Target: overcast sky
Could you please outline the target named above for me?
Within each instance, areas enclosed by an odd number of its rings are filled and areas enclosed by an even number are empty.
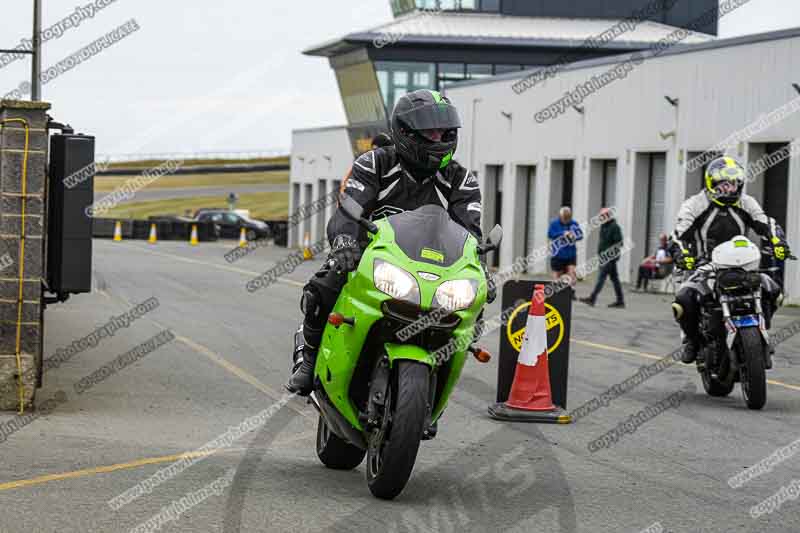
[[[392,20],[388,0],[265,0],[118,0],[44,46],[43,68],[53,64],[134,17],[141,29],[44,86],[43,99],[53,104],[52,114],[57,120],[70,122],[77,130],[98,136],[98,153],[133,153],[289,149],[291,129],[341,124],[345,119],[335,79],[326,59],[301,55],[301,50],[358,29],[364,29]],[[721,20],[720,37],[726,37],[800,26],[799,0],[753,0]],[[0,48],[12,48],[30,34],[32,0],[3,0],[3,15],[0,19]],[[48,27],[93,0],[47,0],[42,27]],[[30,76],[28,58],[0,69],[0,97]]]

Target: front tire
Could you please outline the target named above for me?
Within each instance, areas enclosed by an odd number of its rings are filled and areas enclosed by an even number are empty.
[[[707,368],[701,374],[703,386],[708,395],[714,397],[727,397],[733,390],[735,382],[727,383],[727,384],[710,376],[710,372]]]
[[[709,396],[716,397],[727,397],[733,391],[735,384],[735,377],[733,376],[729,356],[726,349],[723,355],[721,353],[722,360],[719,364],[717,370],[722,379],[713,377],[711,367],[706,361],[706,365],[701,373],[701,377],[704,389]]]
[[[345,441],[332,432],[322,416],[319,416],[316,446],[317,454],[322,463],[329,468],[339,470],[351,470],[357,467],[363,461],[366,451],[359,448]]]
[[[738,346],[740,362],[741,385],[744,399],[749,409],[757,410],[762,409],[766,402],[765,348],[759,328],[749,327],[739,331]]]
[[[391,390],[387,397],[387,408],[381,428],[374,431],[370,437],[367,454],[366,477],[370,492],[378,498],[391,500],[402,492],[412,472],[427,419],[430,377],[430,367],[420,363],[411,361],[398,361],[397,368],[396,390]]]

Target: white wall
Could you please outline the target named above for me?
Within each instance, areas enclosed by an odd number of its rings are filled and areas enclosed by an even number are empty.
[[[301,198],[297,201],[293,198],[295,186],[290,187],[290,206],[307,204],[318,199],[327,192],[332,191],[333,181],[342,180],[352,166],[353,156],[347,131],[344,126],[292,131],[290,183],[301,184],[300,190]],[[301,231],[289,231],[289,247],[301,246],[304,232],[309,230],[312,244],[325,236],[320,234],[319,217],[324,218],[326,224],[332,213],[333,207],[329,206],[299,224]],[[312,197],[307,197],[305,185],[312,185]],[[325,179],[325,191],[320,186],[319,179]]]
[[[617,198],[623,230],[630,236],[634,203],[644,201],[634,188],[637,153],[665,151],[667,159],[667,183],[664,227],[672,229],[676,212],[685,195],[687,152],[709,150],[723,139],[799,96],[791,84],[800,82],[800,36],[782,36],[766,40],[648,58],[629,75],[584,98],[582,115],[569,107],[564,114],[540,124],[533,116],[593,76],[607,71],[613,64],[598,65],[596,61],[582,63],[517,96],[510,86],[522,76],[494,78],[480,83],[451,86],[447,92],[459,109],[464,123],[456,158],[475,169],[483,180],[486,164],[504,164],[504,208],[521,205],[509,198],[518,165],[537,165],[537,234],[537,246],[546,244],[546,223],[554,207],[550,203],[550,178],[553,173],[552,159],[575,159],[573,202],[577,220],[585,222],[590,210],[589,161],[593,159],[617,159]],[[800,136],[800,111],[728,151],[747,165],[750,143],[790,142]],[[800,162],[795,159],[791,164],[787,234],[800,252]],[[501,266],[513,261],[511,243],[518,241],[513,232],[522,231],[523,212],[504,213],[505,246],[501,255]],[[791,301],[800,302],[800,269],[791,261],[787,266],[787,292]],[[638,250],[620,262],[622,278],[630,281],[632,268],[644,251]],[[665,100],[664,95],[680,99],[676,109]]]

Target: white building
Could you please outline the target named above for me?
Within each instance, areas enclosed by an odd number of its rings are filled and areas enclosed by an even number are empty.
[[[293,130],[290,169],[290,214],[297,213],[300,206],[309,206],[314,202],[324,198],[330,192],[338,189],[342,181],[349,171],[354,158],[346,125],[313,129]],[[333,212],[333,204],[320,211],[302,219],[298,224],[289,228],[288,237],[288,247],[296,247],[301,245],[307,233],[311,243],[317,242],[325,237],[326,224]]]
[[[725,151],[749,165],[768,152],[777,151],[800,136],[800,86],[800,46],[800,28],[688,46],[676,45],[660,52],[645,52],[624,78],[614,80],[550,120],[538,123],[534,116],[582,84],[614,67],[629,56],[597,59],[570,64],[554,77],[518,94],[511,87],[533,71],[511,73],[450,86],[445,90],[459,108],[463,123],[456,159],[479,174],[484,200],[484,230],[498,221],[506,232],[498,260],[502,268],[546,243],[547,224],[562,204],[572,205],[576,220],[585,222],[604,205],[617,207],[623,230],[637,245],[620,263],[622,280],[633,280],[640,258],[653,252],[659,232],[670,232],[680,202],[700,190],[703,169],[688,171],[687,162],[757,122],[762,121]],[[345,127],[295,131],[293,136],[290,205],[293,210],[330,192],[348,171],[353,158]],[[800,159],[796,157],[774,166],[747,185],[747,190],[785,227],[790,242],[800,252],[800,212],[794,202],[800,202]],[[324,225],[331,212],[329,207],[323,217],[315,215],[290,232],[290,245],[296,245],[307,230],[313,242],[324,234]],[[790,261],[787,268],[786,289],[790,301],[800,302],[800,269]],[[596,232],[581,243],[579,257],[596,254]],[[783,107],[789,115],[779,121],[762,117]],[[547,270],[543,260],[531,269],[539,273]]]
[[[623,230],[637,245],[619,264],[623,280],[632,280],[641,257],[653,253],[659,232],[670,232],[681,201],[701,190],[702,170],[688,171],[687,161],[761,120],[726,151],[748,165],[800,137],[800,84],[800,51],[800,28],[665,50],[661,55],[649,51],[625,78],[615,80],[556,117],[540,123],[533,117],[576,87],[612,68],[627,56],[574,63],[550,79],[518,95],[511,86],[527,74],[505,75],[448,88],[447,94],[459,108],[464,125],[456,158],[477,172],[482,185],[485,229],[499,221],[506,232],[498,261],[502,267],[546,244],[547,225],[562,204],[572,205],[576,220],[585,222],[604,205],[617,207]],[[795,157],[769,169],[747,185],[747,192],[760,201],[765,210],[785,227],[789,241],[800,251],[800,160]],[[800,269],[790,261],[787,266],[786,286],[789,299],[800,302]],[[596,254],[597,233],[584,240],[579,250],[580,258]],[[789,115],[778,121],[762,116],[782,108]],[[541,261],[533,270],[544,273],[546,265]]]

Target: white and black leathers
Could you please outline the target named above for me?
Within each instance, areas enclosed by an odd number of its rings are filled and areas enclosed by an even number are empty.
[[[695,257],[709,257],[714,248],[738,235],[746,235],[748,229],[752,229],[765,239],[771,239],[775,234],[774,225],[754,198],[746,194],[742,194],[739,202],[732,206],[722,206],[712,202],[704,190],[684,201],[679,211],[672,241],[685,250],[693,250]]]
[[[344,192],[358,202],[364,209],[364,216],[374,219],[416,209],[421,206],[431,204],[443,206],[453,220],[469,231],[480,242],[482,238],[481,226],[481,195],[477,177],[455,161],[451,161],[447,167],[427,175],[409,168],[400,161],[394,147],[390,146],[370,151],[360,156],[353,165],[352,174],[347,181]],[[337,210],[328,224],[326,233],[331,243],[337,235],[346,234],[357,240],[362,232],[357,223],[349,219],[341,210]]]

